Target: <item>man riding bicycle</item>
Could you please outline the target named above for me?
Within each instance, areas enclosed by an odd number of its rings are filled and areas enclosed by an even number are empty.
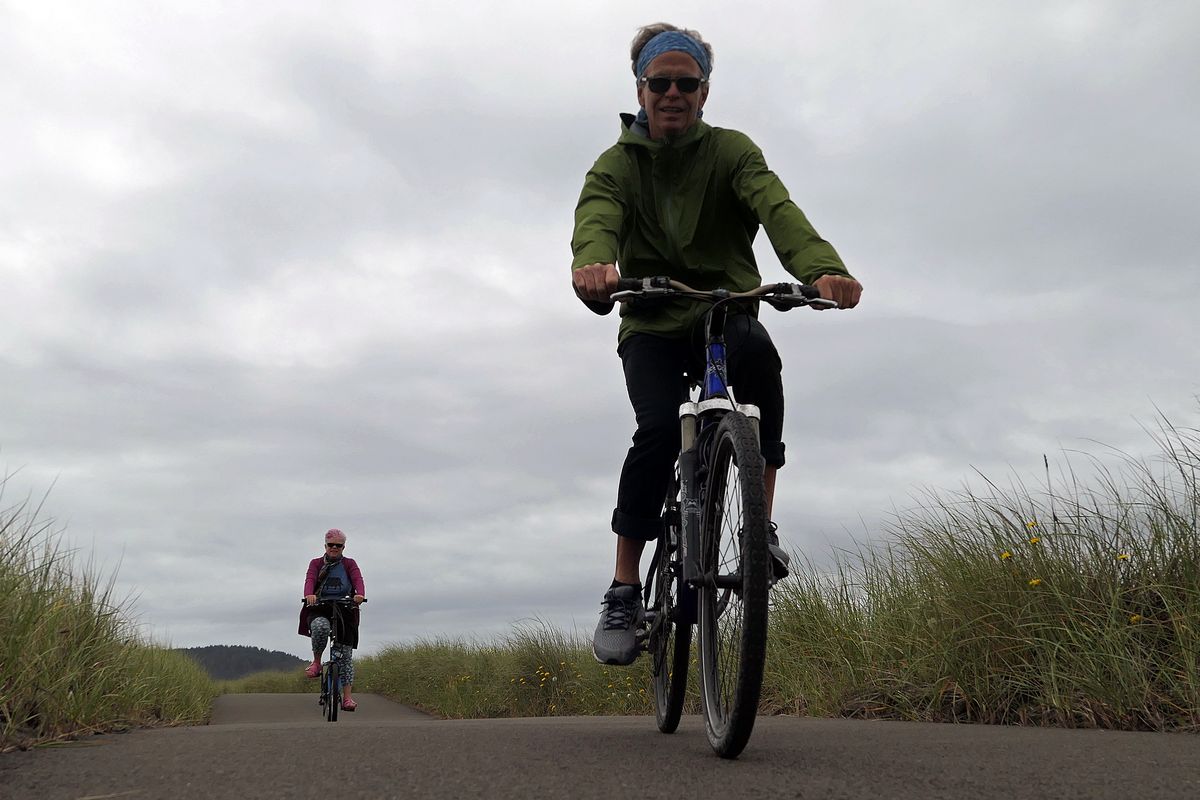
[[[356,606],[351,612],[343,614],[338,632],[338,643],[332,647],[341,662],[343,711],[356,711],[357,703],[351,698],[354,673],[352,654],[358,643],[359,613],[357,606],[364,601],[365,589],[360,569],[355,560],[344,555],[347,537],[341,530],[334,528],[325,533],[325,554],[311,560],[307,569],[304,588],[305,606],[301,607],[299,633],[312,639],[313,661],[304,671],[309,678],[319,678],[322,665],[322,656],[332,630],[330,615],[336,611],[328,601],[350,596]]]
[[[708,95],[713,53],[697,32],[659,23],[641,28],[632,42],[631,57],[641,111],[635,116],[623,113],[619,142],[601,155],[587,174],[574,216],[572,276],[575,294],[597,313],[609,313],[619,277],[636,278],[665,275],[701,290],[721,288],[744,292],[762,283],[751,246],[761,224],[786,270],[802,282],[812,284],[843,309],[857,306],[862,290],[831,245],[819,237],[778,178],[768,168],[758,147],[741,132],[711,126],[699,119]],[[659,537],[663,500],[680,443],[678,406],[686,397],[685,373],[695,375],[704,360],[692,328],[705,311],[696,304],[669,300],[653,306],[622,306],[618,350],[637,427],[622,469],[611,527],[618,537],[614,580],[606,593],[593,641],[594,657],[603,664],[631,664],[639,653],[636,631],[643,618],[639,567],[644,544]],[[729,378],[739,402],[759,405],[768,516],[778,467],[784,464],[782,363],[768,334],[753,314],[732,310],[725,331],[728,350],[736,355]],[[786,575],[788,562],[772,523],[770,547],[776,576]]]

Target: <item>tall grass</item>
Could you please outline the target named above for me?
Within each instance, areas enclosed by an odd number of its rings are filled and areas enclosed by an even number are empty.
[[[1200,536],[1196,527],[1200,509],[1200,432],[1163,422],[1151,435],[1160,452],[1148,460],[1119,455],[1116,468],[1084,455],[1091,476],[1081,480],[1068,457],[1054,475],[1047,460],[1034,488],[1015,478],[1007,487],[982,478],[982,488],[927,493],[916,508],[897,514],[876,544],[841,553],[833,570],[800,561],[774,591],[762,711],[817,715],[1165,730],[1200,728]],[[357,659],[356,690],[380,692],[444,717],[653,713],[648,658],[627,669],[595,664],[586,637],[565,635],[537,622],[522,625],[501,641],[484,643],[440,639],[389,648],[376,656]],[[275,691],[311,689],[297,674],[276,677]]]
[[[4,477],[0,475],[0,584],[7,591],[0,615],[0,751],[92,732],[146,725],[198,722],[208,718],[215,689],[205,672],[188,657],[144,642],[129,619],[128,609],[114,598],[112,580],[102,581],[90,565],[77,566],[70,552],[60,547],[60,534],[38,506],[27,500],[6,506],[3,497]]]
[[[287,670],[271,670],[254,673],[238,679],[216,681],[217,691],[221,694],[267,693],[297,693],[317,690],[319,682],[308,678],[301,669]]]
[[[1053,475],[1048,460],[1039,486],[1031,489],[1018,479],[1003,487],[984,479],[983,488],[928,493],[916,509],[898,514],[882,547],[843,555],[831,576],[810,567],[778,589],[771,638],[771,707],[802,712],[923,719],[1143,729],[1200,729],[1200,536],[1198,532],[1200,433],[1163,422],[1152,435],[1160,453],[1148,461],[1121,454],[1115,470],[1087,455],[1092,477],[1084,483],[1069,461]]]
[[[525,622],[500,642],[482,643],[457,640],[430,640],[407,646],[389,648],[378,655],[356,662],[356,685],[368,691],[381,692],[402,702],[444,717],[461,718],[562,715],[630,714],[653,713],[653,700],[649,693],[649,663],[643,658],[630,668],[619,668],[598,664],[591,655],[590,641],[560,632],[538,621]]]

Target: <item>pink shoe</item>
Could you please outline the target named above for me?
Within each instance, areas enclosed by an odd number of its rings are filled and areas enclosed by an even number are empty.
[[[319,677],[321,669],[321,663],[318,661],[313,661],[305,670],[306,677],[315,678]]]
[[[357,703],[352,699],[346,699],[341,706],[343,711],[351,712],[355,711],[357,707]]]

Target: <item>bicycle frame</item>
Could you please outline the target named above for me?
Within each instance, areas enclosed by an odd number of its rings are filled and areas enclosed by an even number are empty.
[[[680,404],[681,450],[679,458],[681,509],[680,555],[683,581],[689,586],[698,587],[703,579],[699,557],[699,541],[701,496],[699,491],[704,465],[699,462],[704,449],[700,444],[708,433],[714,430],[724,414],[736,410],[751,419],[756,435],[761,414],[757,406],[737,403],[728,382],[727,355],[724,333],[727,313],[723,304],[730,294],[723,292],[726,297],[713,305],[706,314],[705,369],[699,384],[699,399]]]
[[[704,439],[716,429],[723,415],[736,410],[750,419],[755,435],[759,435],[760,410],[754,405],[738,403],[728,382],[726,345],[724,335],[728,303],[761,300],[781,310],[808,305],[819,308],[836,308],[838,303],[823,299],[816,287],[784,283],[767,284],[746,292],[733,292],[727,289],[700,291],[665,276],[632,279],[621,278],[618,282],[618,290],[609,297],[613,301],[621,301],[679,296],[713,304],[705,315],[705,369],[699,381],[698,400],[681,403],[678,411],[681,429],[681,449],[678,461],[680,488],[680,567],[682,581],[691,588],[698,588],[704,581],[699,562],[700,509],[702,500],[700,489],[706,466],[699,460],[705,451]]]

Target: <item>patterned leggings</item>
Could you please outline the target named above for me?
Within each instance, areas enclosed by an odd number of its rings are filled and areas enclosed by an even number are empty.
[[[328,618],[320,616],[314,616],[310,622],[310,632],[314,653],[323,653],[331,633],[331,624]],[[343,644],[335,644],[331,651],[336,653],[340,661],[340,671],[343,685],[350,685],[354,684],[353,648]]]

